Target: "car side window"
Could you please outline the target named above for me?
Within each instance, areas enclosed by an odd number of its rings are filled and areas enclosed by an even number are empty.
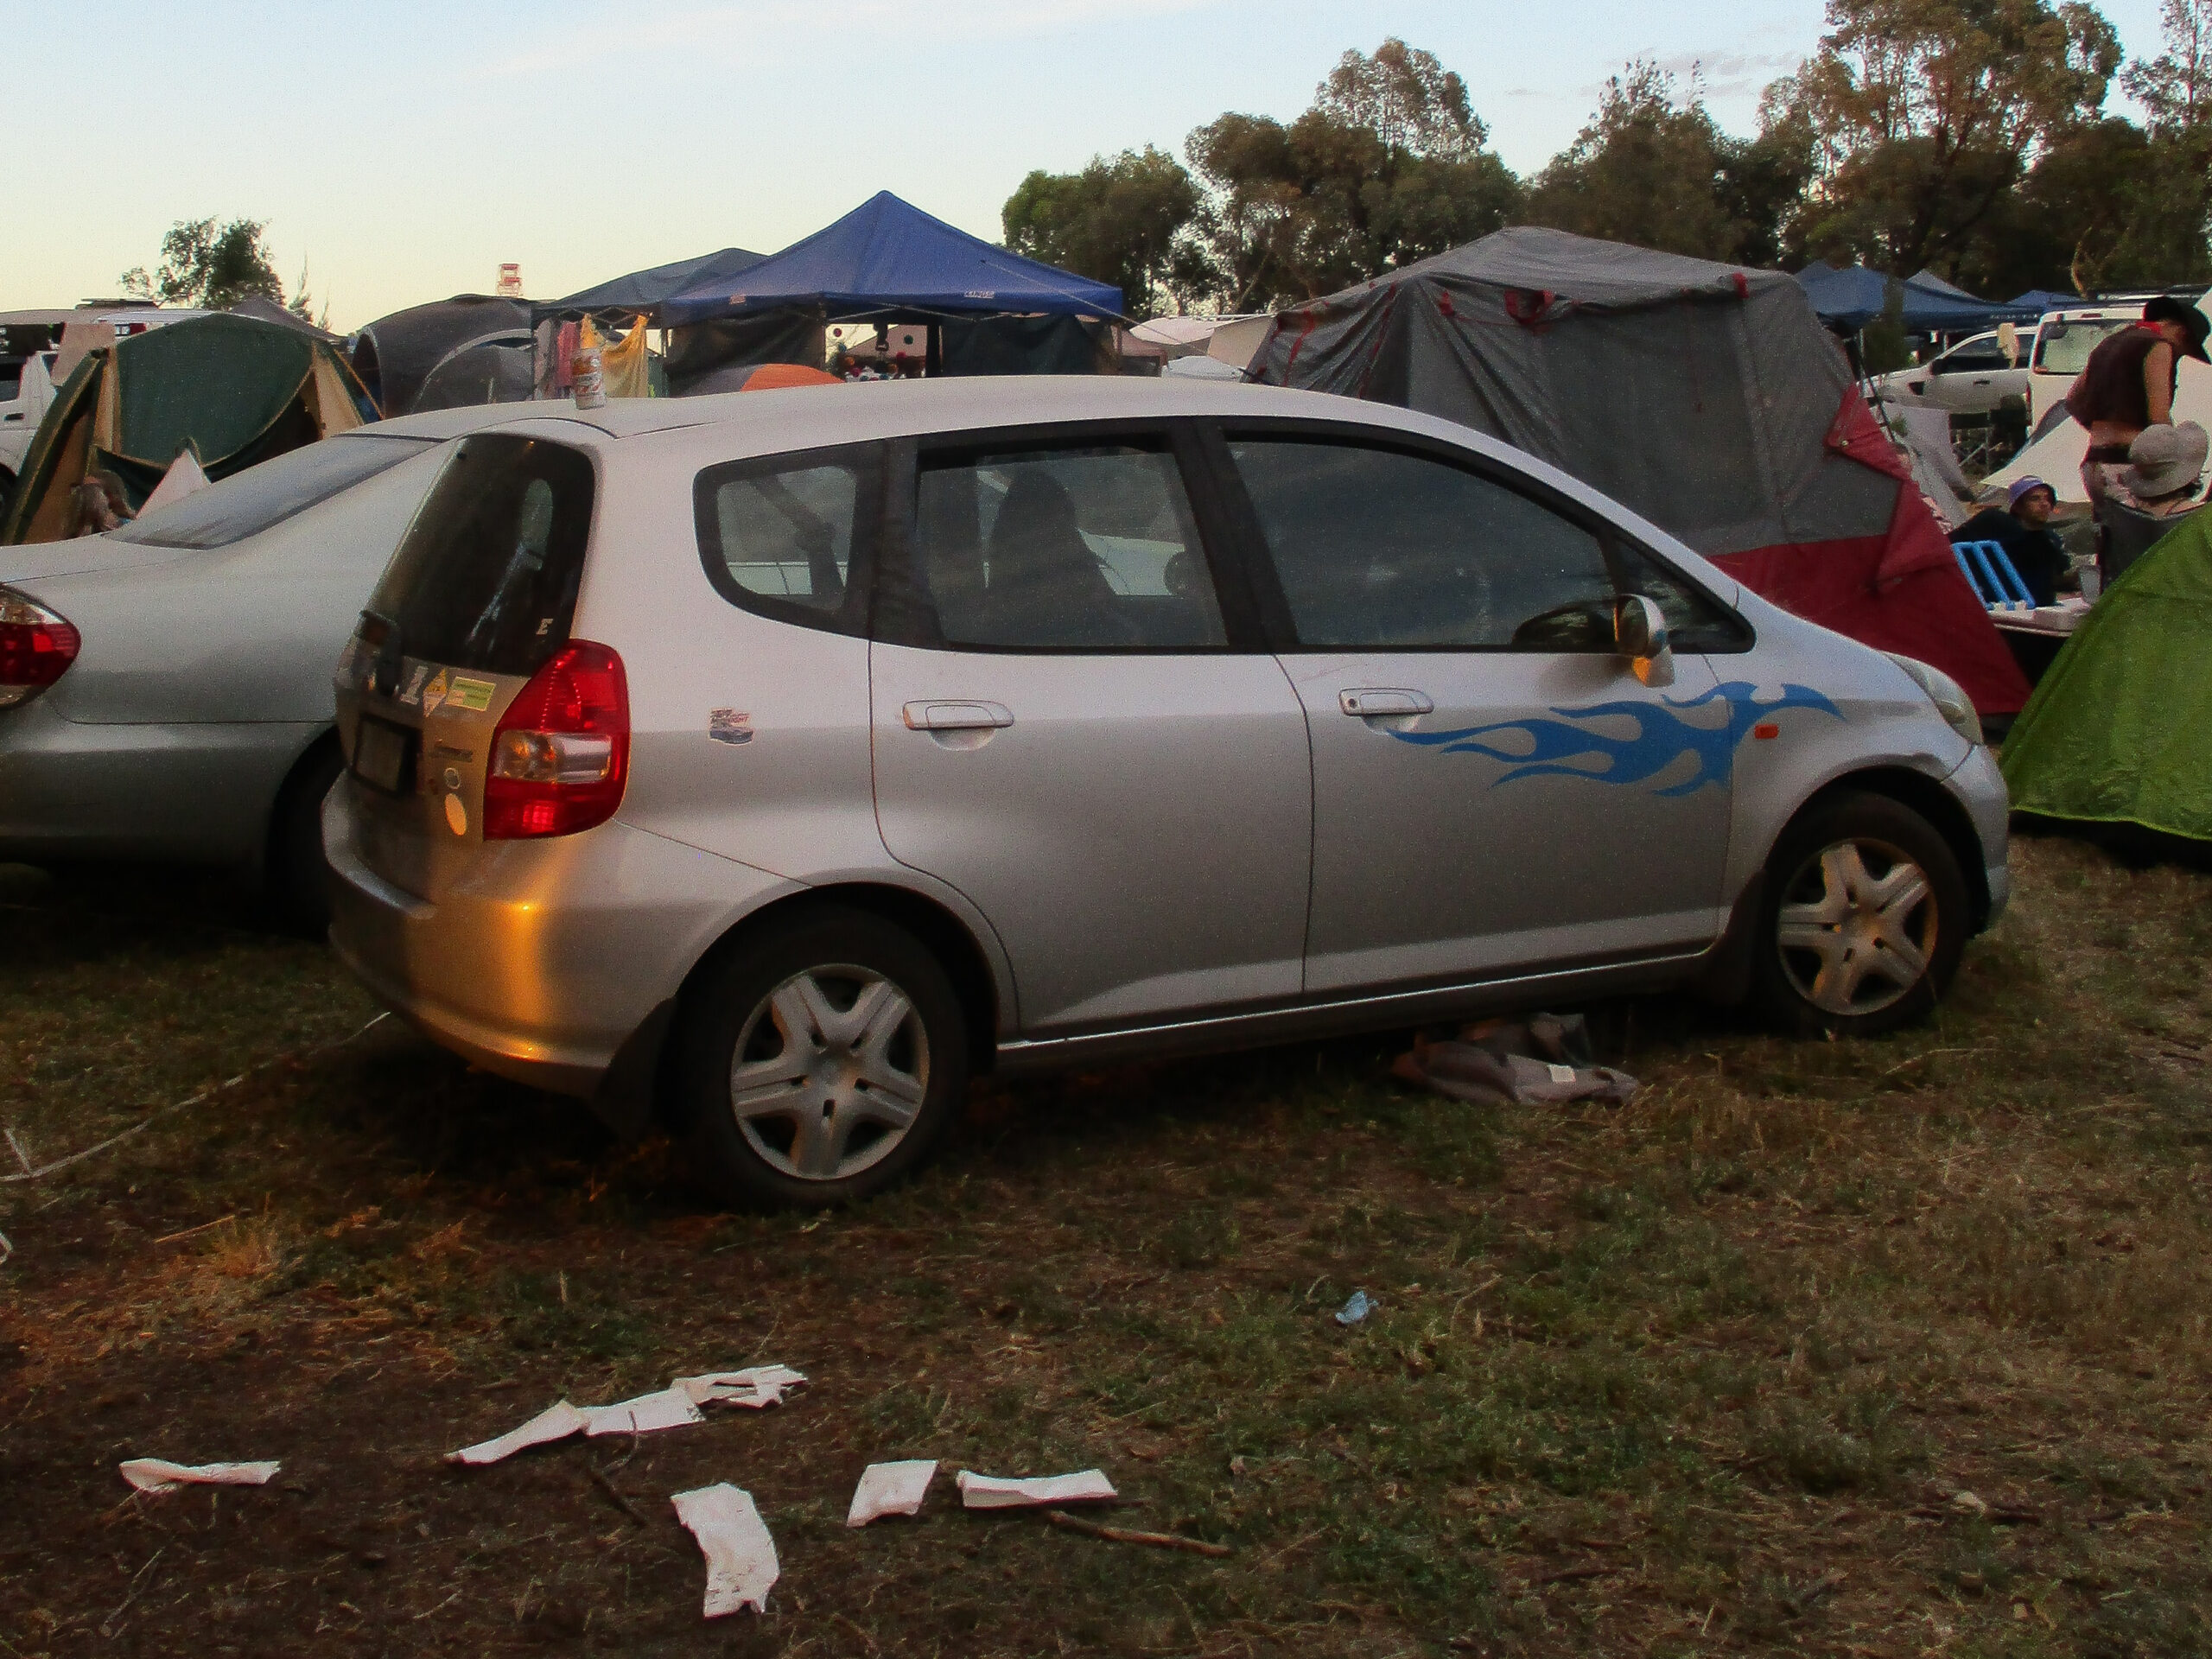
[[[866,632],[868,527],[880,485],[878,451],[872,446],[730,463],[702,472],[695,484],[695,512],[701,556],[710,581],[724,597],[743,608],[788,621],[843,632]]]
[[[1380,649],[1459,646],[1554,651],[1610,650],[1615,584],[1599,538],[1590,530],[1496,480],[1428,456],[1341,441],[1246,436],[1231,438],[1231,452],[1260,524],[1301,646]]]
[[[1612,552],[1623,592],[1647,596],[1658,605],[1668,628],[1670,645],[1676,651],[1697,653],[1728,652],[1747,649],[1753,642],[1753,635],[1741,619],[1653,557],[1635,548],[1616,542]]]
[[[943,642],[951,648],[1077,652],[1197,651],[1224,648],[1227,639],[1211,574],[1176,461],[1165,442],[1112,442],[923,454],[917,472],[914,526],[917,574],[935,611]]]

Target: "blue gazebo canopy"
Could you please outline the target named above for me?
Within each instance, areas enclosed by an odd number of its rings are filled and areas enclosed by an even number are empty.
[[[1859,265],[1839,268],[1816,264],[1796,274],[1822,322],[1857,330],[1884,315],[1889,283],[1897,280],[1904,289],[1903,327],[1915,334],[1973,333],[2005,321],[2034,323],[2041,310],[1988,302],[1915,278],[1896,279]]]
[[[701,285],[726,285],[741,273],[762,263],[765,256],[741,248],[731,247],[620,276],[558,300],[533,304],[534,315],[620,310],[655,314],[673,295]]]
[[[832,320],[900,311],[967,316],[1016,314],[1121,317],[1122,297],[1120,289],[1013,253],[926,214],[888,192],[881,192],[833,224],[730,277],[713,276],[692,283],[664,302],[661,321],[669,327],[799,307],[820,310]]]

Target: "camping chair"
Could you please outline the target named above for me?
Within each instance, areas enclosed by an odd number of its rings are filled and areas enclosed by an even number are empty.
[[[1953,543],[1954,554],[1975,594],[1989,611],[2035,610],[2036,604],[2000,543],[1993,540]]]

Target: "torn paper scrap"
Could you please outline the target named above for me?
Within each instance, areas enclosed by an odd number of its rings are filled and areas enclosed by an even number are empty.
[[[911,1516],[918,1513],[938,1465],[934,1459],[870,1464],[863,1471],[852,1498],[846,1523],[849,1528],[860,1528],[881,1516],[898,1515]]]
[[[447,1462],[474,1465],[494,1463],[528,1447],[563,1439],[587,1427],[587,1415],[563,1400],[504,1435],[448,1453]]]
[[[749,1605],[755,1612],[764,1611],[766,1595],[780,1573],[773,1542],[748,1492],[725,1484],[675,1494],[671,1500],[681,1523],[695,1535],[705,1557],[709,1573],[702,1615],[709,1618],[732,1614]]]
[[[620,1433],[638,1433],[702,1422],[705,1419],[690,1395],[681,1388],[674,1387],[607,1406],[583,1408],[585,1433],[591,1436]]]
[[[996,1478],[963,1470],[957,1478],[963,1506],[970,1510],[1047,1505],[1114,1498],[1117,1495],[1109,1480],[1097,1469],[1050,1478]]]
[[[1349,1326],[1363,1321],[1373,1310],[1375,1304],[1363,1290],[1356,1290],[1344,1304],[1333,1316],[1336,1322],[1341,1325]]]
[[[805,1376],[783,1366],[773,1364],[675,1379],[672,1386],[699,1405],[715,1403],[758,1408],[779,1404],[785,1390],[805,1384]]]
[[[198,1465],[185,1465],[158,1459],[138,1459],[120,1463],[119,1471],[124,1479],[137,1491],[151,1493],[167,1492],[183,1484],[264,1485],[279,1470],[277,1461],[218,1463]]]

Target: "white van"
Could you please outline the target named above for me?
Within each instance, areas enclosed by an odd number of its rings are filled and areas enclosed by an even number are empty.
[[[2030,363],[2028,384],[2030,431],[2040,434],[2045,417],[2062,404],[2097,345],[2107,338],[2141,321],[2143,300],[2138,299],[2102,305],[2086,305],[2046,313],[2037,324]]]

